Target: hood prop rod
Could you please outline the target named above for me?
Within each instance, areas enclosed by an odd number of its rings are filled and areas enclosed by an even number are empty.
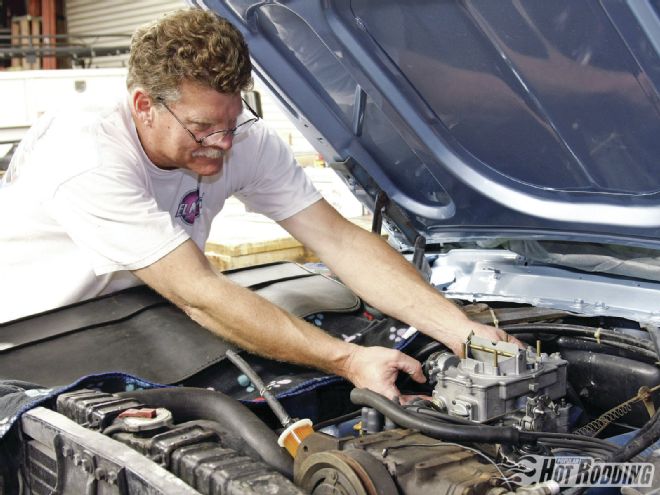
[[[378,193],[375,200],[372,223],[371,232],[381,236],[383,219],[383,215],[386,209],[389,204],[389,198],[385,192],[381,190]]]
[[[431,274],[431,268],[425,256],[426,240],[424,236],[418,235],[415,239],[412,263],[426,280],[430,280]],[[375,200],[371,232],[381,236],[383,218],[384,214],[390,204],[390,200],[386,193],[382,190],[378,192]]]

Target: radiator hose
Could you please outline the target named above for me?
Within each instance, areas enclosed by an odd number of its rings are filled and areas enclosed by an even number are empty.
[[[407,412],[403,407],[381,395],[370,390],[356,388],[351,391],[350,398],[355,405],[372,407],[401,427],[417,430],[433,438],[449,441],[460,442],[501,443],[507,444],[532,443],[536,442],[537,437],[526,432],[510,427],[502,427],[476,424],[472,425],[444,424],[415,416]]]
[[[251,451],[257,453],[265,463],[289,478],[293,478],[293,461],[290,455],[278,445],[276,434],[248,408],[238,401],[229,397],[221,392],[189,387],[173,387],[124,392],[116,395],[132,398],[146,404],[165,408],[171,411],[177,422],[198,419],[212,420],[223,426],[243,439]]]

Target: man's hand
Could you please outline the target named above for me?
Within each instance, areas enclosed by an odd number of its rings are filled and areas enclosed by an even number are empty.
[[[398,351],[382,347],[368,347],[354,346],[351,354],[345,365],[345,372],[341,374],[359,388],[367,388],[391,399],[400,398],[401,394],[395,385],[398,373],[403,372],[419,383],[424,383],[426,379],[422,371],[422,366],[417,360]],[[451,332],[445,333],[439,332],[434,336],[452,351],[460,357],[464,357],[464,344],[471,332],[492,341],[505,341],[514,343],[520,347],[524,347],[523,343],[499,329],[470,321],[464,328],[456,328]]]
[[[400,397],[400,393],[395,384],[398,372],[401,371],[411,376],[412,379],[422,384],[427,380],[423,374],[421,365],[417,360],[398,351],[381,347],[368,347],[354,346],[353,351],[346,363],[343,376],[352,382],[357,388],[366,388],[392,399]]]
[[[526,347],[523,343],[514,337],[509,335],[504,331],[494,327],[481,324],[467,320],[464,324],[457,328],[454,328],[447,332],[443,331],[434,332],[433,337],[448,347],[452,352],[460,357],[464,357],[464,344],[472,331],[477,336],[488,339],[494,342],[498,341],[502,341],[514,343],[522,348]]]

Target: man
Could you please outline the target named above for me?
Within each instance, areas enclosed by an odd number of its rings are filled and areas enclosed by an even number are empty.
[[[269,216],[316,253],[341,280],[372,305],[439,340],[456,352],[471,331],[497,341],[507,336],[503,332],[473,323],[420,277],[414,268],[377,236],[353,226],[324,201],[294,161],[286,145],[260,123],[242,103],[240,93],[251,86],[251,67],[247,47],[240,33],[226,21],[201,10],[180,10],[138,30],[132,40],[127,83],[129,96],[114,104],[75,108],[42,118],[30,131],[17,150],[0,193],[0,253],[3,263],[0,321],[7,321],[146,282],[205,328],[247,350],[276,359],[316,367],[391,397],[399,395],[394,383],[399,370],[420,382],[424,380],[419,362],[397,351],[378,347],[366,348],[337,340],[215,273],[202,252],[213,219],[229,195],[236,195],[252,209]]]

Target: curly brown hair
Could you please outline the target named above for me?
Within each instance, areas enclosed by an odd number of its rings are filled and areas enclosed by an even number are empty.
[[[252,88],[251,65],[247,45],[241,33],[225,19],[207,11],[192,8],[174,11],[155,21],[138,28],[132,36],[127,81],[127,86],[130,91],[139,85],[154,98],[160,97],[166,100],[176,100],[179,96],[179,88],[183,79],[209,86],[219,92],[232,94]]]

